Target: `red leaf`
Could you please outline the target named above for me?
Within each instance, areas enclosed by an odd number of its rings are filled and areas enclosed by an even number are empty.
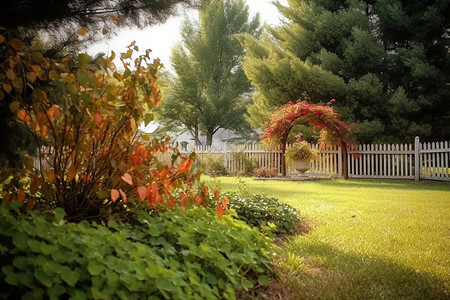
[[[120,189],[119,190],[120,196],[121,196],[123,201],[126,202],[127,201],[127,197],[125,193]]]
[[[112,189],[111,192],[111,198],[114,203],[118,198],[119,196],[119,191],[115,189]]]
[[[200,193],[199,193],[196,195],[195,202],[197,205],[198,206],[202,205],[203,201],[203,199]]]
[[[15,199],[19,202],[23,202],[26,196],[25,192],[22,190],[20,190],[17,196],[17,199]]]
[[[216,211],[219,216],[222,217],[223,213],[223,209],[220,203],[216,206]]]
[[[131,175],[129,173],[125,173],[122,177],[121,175],[122,180],[123,180],[130,185],[133,185],[133,181]]]
[[[147,190],[144,186],[140,186],[136,188],[138,189],[137,190],[138,198],[141,203],[145,200],[147,192]]]
[[[220,190],[218,189],[216,189],[214,193],[214,198],[215,200],[219,200],[220,194]]]
[[[132,157],[132,162],[134,166],[137,166],[142,164],[142,162],[139,154],[137,153],[135,153]]]

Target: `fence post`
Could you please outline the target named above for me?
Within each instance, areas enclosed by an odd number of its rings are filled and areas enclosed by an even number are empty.
[[[227,172],[228,170],[228,161],[227,146],[227,141],[225,141],[224,144],[223,152],[224,158],[224,167]]]
[[[416,182],[420,180],[420,140],[418,136],[416,136],[415,139],[414,153],[415,161],[414,167],[415,173],[414,177]]]
[[[337,174],[339,178],[342,178],[343,176],[343,161],[342,152],[342,148],[340,145],[338,148],[338,174]]]

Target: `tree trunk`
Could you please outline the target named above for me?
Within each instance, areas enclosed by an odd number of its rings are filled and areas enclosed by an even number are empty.
[[[286,147],[286,142],[282,142],[282,146],[281,163],[281,169],[282,177],[286,177],[286,161],[285,157]]]
[[[194,136],[195,146],[200,146],[201,144],[199,137],[199,128],[197,123],[194,128]]]
[[[342,168],[343,176],[344,180],[348,180],[349,176],[348,173],[348,162],[347,147],[346,143],[342,143]]]
[[[214,132],[214,128],[208,128],[206,134],[206,144],[207,146],[211,146],[212,144]]]

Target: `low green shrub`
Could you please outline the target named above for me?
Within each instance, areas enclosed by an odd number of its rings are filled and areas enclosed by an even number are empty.
[[[246,154],[243,152],[234,152],[236,153],[232,153],[233,160],[243,167],[243,171],[237,173],[241,175],[248,176],[249,176],[253,175],[255,170],[259,167],[259,162],[255,159],[247,158]]]
[[[138,214],[139,226],[111,221],[105,226],[83,221],[79,223],[65,223],[63,209],[55,209],[55,216],[46,216],[37,211],[20,212],[20,203],[0,205],[0,298],[47,299],[234,299],[236,290],[247,290],[255,285],[268,283],[268,275],[271,271],[270,265],[274,252],[271,240],[262,235],[256,228],[251,228],[241,221],[234,219],[229,215],[219,218],[214,211],[208,208],[192,208],[184,212],[179,208],[153,215],[142,213]]]
[[[206,154],[197,156],[194,167],[198,168],[202,168],[205,170],[205,174],[211,175],[213,176],[226,175],[227,171],[224,165],[224,156],[221,154],[213,154],[210,153]]]
[[[235,210],[239,218],[251,226],[255,226],[265,231],[268,225],[273,224],[277,226],[271,231],[276,234],[294,234],[300,221],[299,213],[290,205],[281,202],[277,199],[254,194],[241,196],[237,193],[223,193],[230,200],[229,207]]]

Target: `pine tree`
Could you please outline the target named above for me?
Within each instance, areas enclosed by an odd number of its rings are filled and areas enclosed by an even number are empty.
[[[449,139],[450,103],[446,100],[450,95],[449,76],[450,56],[448,52],[450,4],[446,1],[421,1],[379,0],[363,1],[289,0],[287,7],[276,5],[285,18],[285,23],[275,28],[271,28],[265,38],[258,40],[247,35],[241,35],[240,40],[247,52],[244,62],[244,70],[257,90],[250,112],[267,110],[299,98],[303,92],[307,92],[314,103],[325,103],[332,98],[336,99],[336,108],[346,122],[354,122],[361,130],[358,137],[360,142],[410,142],[416,134],[425,139]],[[261,126],[266,119],[265,114],[251,114],[251,124]]]

